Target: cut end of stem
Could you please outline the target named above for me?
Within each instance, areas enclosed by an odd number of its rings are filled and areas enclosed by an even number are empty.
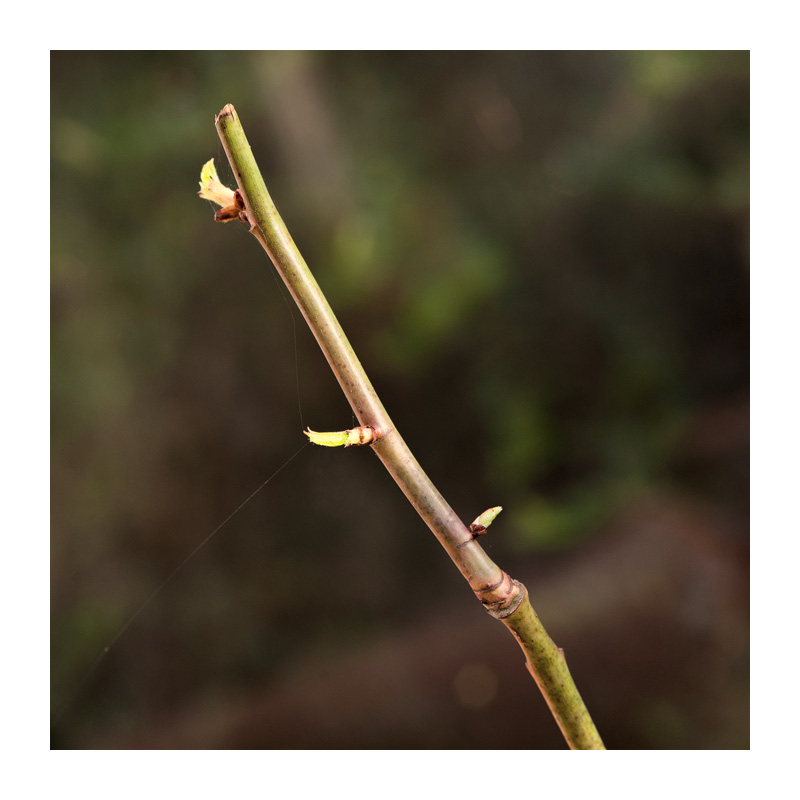
[[[228,116],[235,118],[236,114],[235,109],[233,105],[229,103],[225,105],[217,116],[216,119],[217,123],[221,118]]]

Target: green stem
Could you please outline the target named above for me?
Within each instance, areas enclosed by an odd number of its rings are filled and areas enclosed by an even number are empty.
[[[525,587],[512,579],[490,559],[421,468],[389,417],[320,288],[293,241],[268,192],[234,108],[227,104],[216,119],[216,126],[239,186],[253,234],[265,249],[298,305],[329,363],[360,424],[373,427],[383,437],[371,446],[411,503],[435,535],[490,614],[499,619],[510,629],[525,653],[527,663],[570,747],[574,749],[605,749],[570,675],[562,652],[550,639],[530,605]]]

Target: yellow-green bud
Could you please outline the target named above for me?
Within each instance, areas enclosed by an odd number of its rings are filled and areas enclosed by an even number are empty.
[[[372,426],[364,426],[344,431],[332,432],[317,432],[309,429],[304,432],[312,443],[323,446],[333,447],[372,444],[380,439],[378,432]]]
[[[214,162],[213,157],[203,167],[201,171],[200,190],[198,193],[200,197],[215,203],[223,207],[234,206],[234,191],[222,184],[220,180]]]
[[[502,510],[502,506],[497,506],[486,510],[475,519],[470,525],[470,529],[474,536],[478,536],[484,534],[487,529]]]

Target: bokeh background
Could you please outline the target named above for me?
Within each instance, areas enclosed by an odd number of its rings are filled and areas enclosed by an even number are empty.
[[[465,522],[495,503],[506,508],[483,541],[491,557],[528,587],[535,609],[561,647],[608,748],[745,748],[749,746],[749,243],[749,53],[741,52],[53,52],[51,57],[52,747],[66,748],[560,748],[564,743],[506,628],[487,616],[451,562],[369,449],[304,449],[177,574],[114,642],[119,630],[205,536],[304,444],[301,430],[351,428],[353,416],[306,326],[245,226],[213,224],[213,209],[196,195],[200,167],[212,155],[232,184],[213,122],[224,103],[235,104],[271,193],[388,409],[427,472]]]

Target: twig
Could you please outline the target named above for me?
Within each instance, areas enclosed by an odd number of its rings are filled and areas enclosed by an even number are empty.
[[[524,651],[528,667],[551,710],[569,746],[574,749],[605,749],[571,676],[562,651],[551,640],[530,604],[526,588],[498,567],[487,555],[476,539],[481,525],[468,529],[451,508],[421,468],[384,408],[320,288],[294,243],[268,192],[234,108],[229,104],[224,107],[216,119],[216,127],[238,183],[239,195],[226,200],[222,221],[239,218],[250,223],[251,232],[265,249],[298,305],[329,363],[362,428],[371,428],[376,435],[369,439],[371,446],[414,507],[435,535],[488,612],[507,626]]]

